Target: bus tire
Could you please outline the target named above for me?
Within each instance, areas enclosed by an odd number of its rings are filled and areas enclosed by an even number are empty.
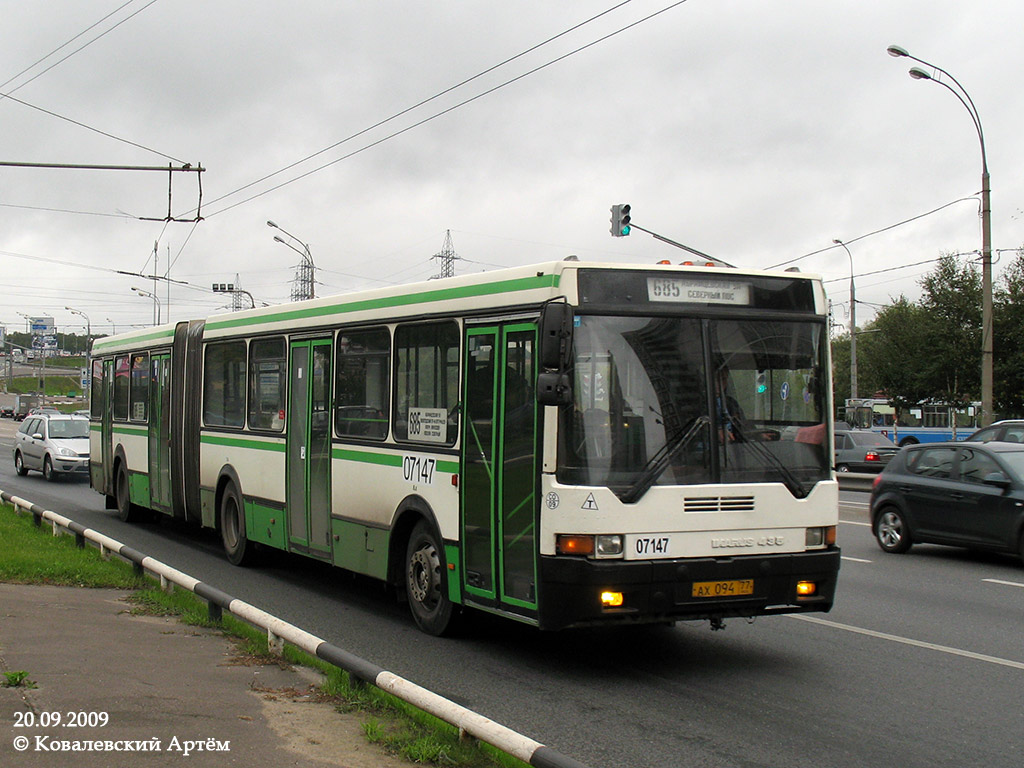
[[[919,443],[917,439],[913,437],[902,438],[898,444],[900,448],[910,445],[915,445]]]
[[[253,564],[255,558],[255,544],[249,541],[246,534],[244,507],[239,494],[234,484],[230,482],[224,489],[221,499],[219,516],[222,541],[227,558],[233,565],[242,566]]]
[[[431,635],[440,636],[453,629],[453,615],[455,607],[445,593],[442,550],[432,528],[428,522],[422,519],[413,528],[407,545],[405,572],[406,593],[413,617],[420,629]]]
[[[911,532],[903,512],[894,506],[889,505],[882,508],[874,522],[873,530],[877,542],[882,550],[889,553],[899,554],[908,551],[912,544]]]
[[[121,520],[128,523],[137,521],[139,517],[139,508],[131,502],[130,495],[130,489],[128,473],[123,462],[120,462],[117,467],[115,479],[115,495],[117,511]]]

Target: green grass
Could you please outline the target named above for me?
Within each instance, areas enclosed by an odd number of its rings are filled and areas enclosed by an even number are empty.
[[[3,672],[4,680],[0,683],[0,687],[6,687],[10,688],[19,687],[33,689],[37,688],[37,684],[33,681],[28,679],[28,673],[24,671],[13,671],[11,672]]]
[[[0,581],[15,583],[39,583],[43,584],[88,587],[109,587],[131,589],[141,586],[142,580],[134,574],[132,567],[120,559],[103,560],[94,547],[76,548],[74,536],[53,537],[51,525],[44,521],[40,529],[36,529],[31,513],[16,514],[12,508],[5,505],[0,518]]]
[[[277,659],[269,650],[266,632],[225,613],[221,622],[210,621],[206,602],[178,586],[166,593],[151,576],[137,577],[131,565],[114,556],[106,561],[91,544],[79,550],[72,535],[52,536],[52,526],[46,522],[37,529],[30,513],[17,514],[11,506],[0,503],[0,582],[135,589],[130,598],[137,613],[174,615],[187,624],[220,629],[238,641],[240,654]],[[373,686],[357,683],[345,672],[286,643],[283,654],[286,661],[318,670],[325,677],[320,692],[331,700],[339,711],[360,713],[364,717],[363,728],[368,740],[417,764],[461,768],[526,768],[526,764],[480,741],[459,738],[458,729]],[[31,686],[26,672],[6,673],[6,686]]]
[[[49,373],[45,376],[45,388],[47,396],[66,396],[72,392],[76,397],[81,395],[81,381],[78,376],[56,375]],[[21,394],[34,393],[38,391],[38,376],[29,376],[27,377],[14,377],[8,387],[8,392],[12,394]]]

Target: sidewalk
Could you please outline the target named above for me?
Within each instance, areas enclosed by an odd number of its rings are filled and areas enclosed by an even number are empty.
[[[24,671],[37,688],[0,688],[0,765],[10,768],[107,768],[111,766],[245,766],[251,768],[302,766],[349,768],[396,768],[408,763],[367,742],[357,716],[335,712],[333,704],[315,701],[307,694],[316,674],[308,670],[267,665],[252,666],[236,658],[229,640],[214,632],[182,624],[172,617],[130,616],[121,590],[0,584],[0,684],[6,681],[4,673]],[[41,722],[60,716],[60,725]],[[81,718],[80,727],[69,727],[75,717]],[[98,725],[105,713],[107,725]]]

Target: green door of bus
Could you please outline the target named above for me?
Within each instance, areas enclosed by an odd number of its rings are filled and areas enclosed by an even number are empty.
[[[113,463],[113,428],[112,419],[113,401],[114,363],[113,359],[102,360],[102,376],[100,396],[102,400],[101,433],[101,459],[102,485],[97,487],[101,487],[112,496],[114,492]]]
[[[521,323],[467,329],[465,371],[461,499],[464,589],[472,601],[527,615],[536,610],[537,524],[537,410],[535,398],[535,364],[536,324]]]
[[[287,506],[289,540],[293,548],[324,556],[330,555],[331,465],[330,393],[331,343],[329,339],[294,341],[291,346],[289,404],[289,421],[286,450],[287,460]]]
[[[150,506],[167,514],[171,514],[170,477],[170,354],[158,354],[151,357],[149,429],[148,438]]]

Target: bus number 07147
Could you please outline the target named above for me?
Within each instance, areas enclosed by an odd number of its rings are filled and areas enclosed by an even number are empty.
[[[429,485],[433,483],[434,472],[436,465],[436,459],[413,456],[405,456],[403,459],[403,473],[404,479],[408,482],[419,483]]]

